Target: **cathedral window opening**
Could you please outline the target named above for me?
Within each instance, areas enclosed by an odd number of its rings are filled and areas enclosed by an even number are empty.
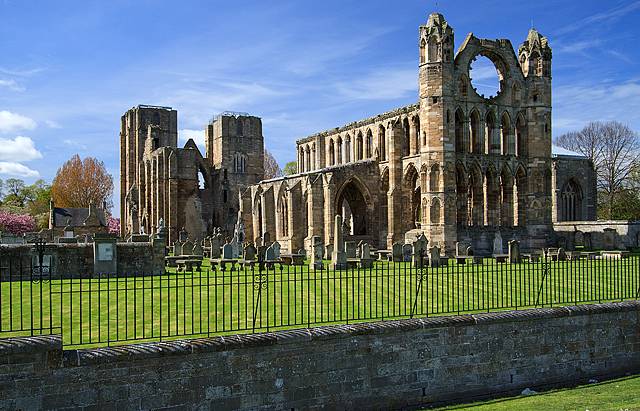
[[[351,235],[360,236],[368,234],[367,229],[368,226],[367,221],[367,204],[361,190],[355,182],[351,181],[345,185],[338,198],[338,207],[337,214],[342,215],[343,221],[348,228],[348,233]]]
[[[420,121],[419,117],[415,117],[414,119],[415,133],[415,153],[419,153],[420,141],[421,132],[420,129]]]
[[[470,120],[470,134],[471,146],[470,151],[475,154],[481,154],[483,151],[483,143],[481,137],[481,133],[480,116],[477,110],[475,110],[471,113]]]
[[[288,220],[288,204],[286,196],[283,196],[281,199],[279,216],[280,234],[281,236],[285,237],[289,235]]]
[[[371,158],[372,156],[373,138],[371,130],[368,130],[367,132],[366,147],[366,158]]]
[[[227,203],[228,197],[227,199],[228,194],[227,196],[227,190],[225,190],[227,189],[223,190],[223,203]]]
[[[362,160],[363,158],[363,137],[361,132],[358,132],[356,142],[356,160]]]
[[[378,136],[379,134],[379,152],[380,160],[382,161],[386,161],[387,157],[386,152],[386,131],[384,126],[380,126],[379,129]]]
[[[456,153],[465,153],[465,147],[463,127],[464,123],[462,111],[459,109],[457,109],[455,115],[454,135],[455,143],[454,141]]]
[[[489,143],[489,152],[486,154],[500,154],[501,152],[500,136],[498,134],[496,128],[496,121],[494,113],[491,110],[487,115],[486,122],[486,131],[485,135],[487,136]]]
[[[238,118],[236,120],[236,135],[239,137],[243,136],[244,134],[242,119]]]
[[[335,165],[335,148],[333,139],[331,139],[329,145],[329,163],[331,166]]]
[[[337,165],[342,164],[343,158],[343,142],[341,137],[339,135],[337,142]]]
[[[426,42],[423,38],[420,44],[420,64],[422,64],[426,62]]]
[[[440,199],[436,197],[432,198],[432,202],[430,210],[430,214],[431,224],[440,224],[440,218],[441,210]]]
[[[410,129],[409,122],[407,118],[405,118],[402,123],[403,127],[403,133],[404,137],[403,142],[403,156],[408,156],[410,153]]]
[[[440,170],[438,165],[434,164],[431,168],[429,175],[430,189],[431,192],[439,192],[440,190]]]
[[[561,221],[577,221],[582,220],[582,204],[583,198],[581,186],[573,179],[567,183],[562,191],[561,198]]]
[[[437,62],[439,58],[438,57],[438,38],[434,36],[430,38],[429,37],[428,46],[428,55],[427,57],[429,62]]]
[[[492,60],[487,57],[479,54],[472,62],[469,68],[470,72],[469,72],[471,83],[477,94],[485,98],[492,98],[498,95],[500,91],[500,82],[503,77]]]
[[[522,156],[526,155],[526,123],[522,115],[519,115],[517,119],[515,131],[516,132],[515,145],[516,143],[515,154],[518,156]]]
[[[205,179],[204,174],[200,169],[198,172],[198,184],[199,190],[204,190],[206,187],[206,181]]]
[[[352,145],[351,138],[351,137],[348,133],[345,139],[344,150],[344,157],[345,163],[347,163],[351,162],[351,143]]]

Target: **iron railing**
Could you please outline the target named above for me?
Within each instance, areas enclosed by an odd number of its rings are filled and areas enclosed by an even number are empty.
[[[152,276],[135,273],[94,275],[60,279],[55,273],[24,261],[0,261],[0,337],[60,333],[65,346],[94,346],[240,333],[248,333],[336,324],[453,314],[459,314],[636,299],[640,298],[640,256],[624,258],[581,259],[570,261],[541,260],[516,264],[499,263],[485,258],[483,263],[459,265],[452,259],[446,266],[414,268],[411,263],[376,262],[368,269],[335,270],[327,263],[323,269],[275,264],[269,267],[258,265],[222,269],[205,266],[201,272],[170,273]]]

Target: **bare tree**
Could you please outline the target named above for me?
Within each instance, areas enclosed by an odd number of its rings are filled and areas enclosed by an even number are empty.
[[[283,173],[275,158],[273,156],[269,151],[265,149],[264,154],[264,169],[265,179],[271,179],[283,176]]]
[[[594,165],[598,180],[597,184],[599,193],[603,198],[604,213],[607,218],[612,218],[612,212],[617,195],[626,190],[630,189],[633,182],[632,173],[638,166],[640,158],[640,141],[637,134],[627,126],[615,121],[590,123],[581,131],[567,133],[556,138],[555,143],[560,146],[569,150],[575,151],[591,159]]]

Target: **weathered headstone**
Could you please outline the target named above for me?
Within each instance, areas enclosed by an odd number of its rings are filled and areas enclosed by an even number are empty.
[[[305,257],[306,257],[307,254],[306,249],[302,248],[298,250],[297,254],[301,255]]]
[[[221,247],[220,242],[218,236],[215,235],[211,237],[210,242],[210,246],[211,250],[210,252],[211,258],[215,259],[219,259],[221,255]]]
[[[474,256],[474,251],[472,247],[470,246],[466,248],[466,256]]]
[[[360,262],[361,260],[360,267],[363,268],[368,269],[373,267],[373,262],[374,260],[371,254],[371,252],[370,245],[367,243],[363,243],[360,248]]]
[[[191,255],[191,254],[193,250],[194,244],[189,241],[186,241],[181,244],[180,255],[182,256]]]
[[[322,261],[324,250],[321,236],[312,236],[312,248],[310,268],[313,269],[323,269]]]
[[[557,257],[557,261],[566,261],[567,259],[567,257],[565,249],[559,247]]]
[[[592,237],[591,233],[585,233],[584,236],[584,247],[586,250],[590,250],[593,248]]]
[[[178,241],[175,241],[173,247],[173,252],[174,256],[177,256],[181,254],[182,246],[182,242]]]
[[[508,242],[508,248],[509,262],[513,264],[520,263],[521,260],[519,242],[516,240],[512,240]]]
[[[222,250],[222,259],[227,260],[232,260],[233,258],[233,248],[232,244],[228,243],[227,243],[223,245]]]
[[[255,247],[251,244],[250,244],[246,246],[245,245],[243,252],[243,259],[246,261],[252,261],[256,259],[256,255],[257,251]]]
[[[333,245],[331,244],[327,244],[325,247],[325,257],[326,255],[329,259],[332,255],[333,249]]]
[[[397,242],[392,244],[392,261],[395,262],[402,262],[403,260],[403,247],[401,243]]]
[[[458,257],[467,256],[466,251],[468,247],[468,246],[466,242],[457,242],[455,243],[456,255]]]
[[[280,258],[280,254],[281,246],[279,242],[277,241],[276,241],[271,244],[271,246],[274,251],[274,256],[276,260]]]
[[[346,257],[349,258],[356,258],[356,250],[357,246],[355,241],[348,241],[346,242],[345,243],[345,247]]]
[[[427,247],[428,241],[425,235],[421,234],[418,238],[413,245],[412,266],[418,268],[422,268],[427,257]]]
[[[196,242],[193,247],[191,255],[202,257],[203,255],[203,249],[199,242]]]
[[[495,235],[493,243],[493,254],[496,255],[500,255],[504,254],[503,243],[500,231],[498,230]]]
[[[366,243],[362,240],[357,243],[356,252],[356,258],[361,258],[362,254],[361,255],[362,246]]]
[[[182,243],[186,242],[188,239],[188,232],[184,229],[186,228],[182,227],[179,233],[178,237],[178,241],[179,241]]]
[[[607,228],[606,227],[603,231],[603,248],[606,250],[611,250],[615,249],[616,245],[616,241],[617,233],[615,229]]]
[[[402,261],[406,262],[410,262],[412,261],[413,251],[413,246],[410,244],[404,244],[402,247],[402,254],[403,258]]]
[[[258,248],[263,245],[262,238],[263,237],[257,237],[254,242],[256,247]]]
[[[276,252],[275,254],[275,249],[272,244],[271,246],[267,247],[265,257],[265,261],[268,262],[272,262],[277,261]]]
[[[264,232],[262,236],[262,244],[267,247],[271,245],[270,234],[269,232]]]
[[[429,249],[429,263],[431,267],[439,267],[440,265],[440,249],[436,246],[434,246]]]
[[[344,241],[342,229],[342,216],[338,214],[335,216],[334,227],[334,241],[333,248],[331,256],[332,263],[336,270],[342,270],[346,268],[346,255],[344,251]]]

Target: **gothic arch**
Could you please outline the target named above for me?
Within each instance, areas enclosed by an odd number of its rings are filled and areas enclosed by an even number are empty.
[[[471,146],[470,151],[475,154],[479,154],[483,153],[484,149],[484,145],[482,140],[481,129],[481,117],[477,108],[473,108],[471,112],[469,119],[469,126],[470,144]]]
[[[379,155],[380,161],[386,161],[387,159],[387,152],[386,145],[387,147],[386,135],[386,131],[385,126],[381,124],[379,127],[378,132],[378,139]]]
[[[454,131],[455,149],[456,153],[465,153],[467,150],[465,143],[464,132],[464,115],[461,108],[457,108],[455,112],[454,119],[455,123],[454,127]]]
[[[365,158],[370,158],[372,157],[373,147],[373,136],[371,130],[372,129],[367,129],[366,133],[365,152]]]
[[[495,114],[493,110],[488,110],[485,117],[485,134],[487,142],[488,147],[487,154],[500,154],[501,152],[500,136],[498,135],[496,123],[496,118]]]
[[[515,138],[512,125],[510,116],[508,112],[504,111],[501,117],[501,144],[502,148],[501,152],[505,155],[515,155]]]
[[[336,216],[338,214],[343,215],[343,221],[350,225],[351,234],[360,236],[371,234],[368,230],[369,226],[368,223],[369,217],[373,211],[373,207],[370,193],[368,189],[357,176],[353,176],[345,181],[337,192],[334,208]]]
[[[577,180],[571,177],[562,188],[560,199],[560,221],[577,221],[582,220],[583,216],[582,210],[583,206],[583,191],[581,186]]]
[[[517,116],[515,130],[516,137],[515,138],[516,149],[515,152],[516,156],[526,156],[527,154],[526,146],[527,142],[527,124],[524,116],[522,112],[519,112]]]

